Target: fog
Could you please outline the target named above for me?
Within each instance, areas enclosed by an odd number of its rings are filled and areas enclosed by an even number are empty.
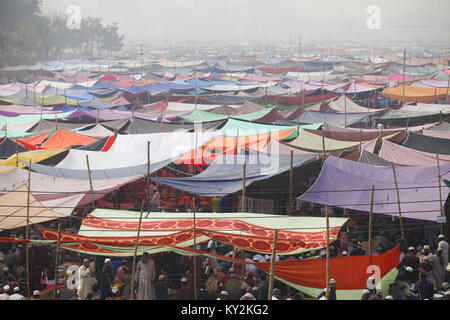
[[[221,42],[229,41],[238,42],[279,42],[296,45],[300,36],[303,44],[322,42],[334,44],[347,43],[371,43],[375,46],[380,45],[412,44],[427,46],[433,45],[444,47],[448,46],[450,38],[449,0],[349,0],[337,1],[263,0],[77,0],[43,0],[42,11],[46,14],[57,12],[65,14],[68,5],[76,5],[80,7],[82,17],[93,16],[100,17],[106,25],[117,21],[120,34],[126,34],[125,42],[129,44],[142,42],[161,41],[175,41],[196,42],[200,41]],[[380,29],[370,30],[365,23],[370,16],[366,11],[370,5],[377,5],[380,9]]]

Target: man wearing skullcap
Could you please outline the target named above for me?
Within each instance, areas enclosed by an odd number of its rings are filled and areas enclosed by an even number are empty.
[[[10,300],[24,300],[24,296],[19,293],[20,292],[20,288],[16,286],[14,289],[14,293],[10,296]]]
[[[110,258],[106,258],[104,261],[104,265],[102,269],[100,280],[99,282],[101,291],[101,295],[100,300],[104,300],[108,297],[112,297],[113,295],[112,290],[111,292],[113,285],[113,279],[114,273],[113,266],[112,262]]]
[[[449,258],[449,246],[448,242],[445,241],[445,236],[442,234],[441,233],[438,237],[439,240],[438,245],[438,249],[442,249],[442,252],[443,266],[446,268],[448,264]]]
[[[337,283],[335,279],[333,279],[333,278],[329,280],[329,300],[337,300],[336,295],[336,287]],[[317,299],[321,299],[322,297],[326,297],[326,287],[319,295],[317,298]]]
[[[228,300],[229,293],[226,291],[224,290],[220,292],[219,297],[215,300]]]
[[[165,275],[164,274],[160,274],[158,278],[154,285],[155,289],[156,300],[168,300],[168,288]]]
[[[33,291],[33,300],[40,300],[40,292],[38,290],[34,290],[36,291]]]
[[[427,276],[424,272],[420,274],[420,279],[416,284],[416,288],[415,292],[419,294],[419,296],[420,300],[431,299],[433,298],[434,292],[434,287],[432,282],[428,281]]]
[[[410,276],[412,281],[417,281],[418,279],[419,270],[420,266],[420,261],[419,257],[416,256],[414,247],[409,247],[406,255],[399,264],[398,269],[400,270],[407,267],[411,267],[413,269],[413,273]]]
[[[175,300],[192,300],[194,297],[194,291],[191,285],[188,284],[188,281],[186,277],[182,277],[180,281],[181,282],[181,286],[178,292],[179,293],[172,298]]]
[[[0,294],[0,300],[10,300],[10,296],[9,293],[10,287],[9,285],[5,285],[3,288],[3,292],[4,293]]]

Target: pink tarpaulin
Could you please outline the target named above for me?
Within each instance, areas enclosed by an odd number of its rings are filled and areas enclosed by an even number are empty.
[[[381,148],[379,153],[379,157],[391,162],[404,166],[430,166],[437,165],[436,154],[419,151],[412,149],[384,140]],[[439,159],[441,163],[450,163],[450,155],[439,155]]]
[[[450,131],[446,131],[430,130],[423,130],[423,134],[429,136],[433,137],[446,139],[450,139]]]
[[[391,81],[401,82],[405,82],[412,81],[421,80],[421,78],[417,78],[405,76],[403,81],[403,75],[399,75],[392,73],[391,72],[388,79]]]

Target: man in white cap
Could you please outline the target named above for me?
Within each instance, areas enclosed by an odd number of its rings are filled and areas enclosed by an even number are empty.
[[[414,247],[409,247],[408,250],[407,255],[403,258],[399,264],[398,269],[400,270],[403,268],[410,267],[413,269],[413,273],[411,275],[411,280],[413,281],[417,281],[418,279],[419,270],[420,266],[420,260],[418,256],[416,256]]]
[[[179,290],[177,295],[172,298],[175,300],[192,300],[194,297],[194,291],[192,287],[188,283],[188,281],[186,277],[182,277],[180,281],[181,282],[181,286]]]
[[[443,264],[445,268],[447,267],[449,259],[449,246],[448,242],[445,241],[445,236],[442,234],[441,233],[438,237],[439,240],[438,245],[438,249],[442,249],[442,252]]]
[[[329,282],[329,300],[337,300],[336,293],[336,287],[337,283],[335,279],[331,278]],[[317,298],[318,299],[322,299],[320,298],[326,297],[326,288],[323,288],[325,289],[321,292]]]
[[[228,300],[229,293],[226,291],[224,290],[220,292],[219,297],[215,300]]]
[[[104,265],[102,269],[101,275],[99,283],[101,291],[101,295],[100,300],[104,300],[108,297],[112,297],[113,295],[112,291],[113,285],[114,271],[112,262],[110,258],[106,258],[104,261]]]
[[[16,286],[14,289],[14,295],[13,293],[10,297],[10,300],[24,300],[24,296],[19,293],[20,292],[20,288]]]
[[[10,296],[9,293],[10,287],[9,285],[5,285],[3,288],[3,292],[4,293],[0,294],[0,300],[10,300]]]
[[[39,290],[35,290],[34,292],[33,290],[33,300],[40,300],[40,294]]]

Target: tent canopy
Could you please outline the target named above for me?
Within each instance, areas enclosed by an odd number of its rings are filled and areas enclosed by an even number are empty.
[[[392,167],[386,167],[374,166],[334,157],[329,157],[325,162],[319,177],[309,190],[298,198],[299,200],[330,205],[365,212],[370,212],[371,187],[375,185],[373,212],[384,215],[399,216],[396,191]],[[438,177],[437,166],[427,166],[425,167],[395,167],[399,191],[401,214],[403,218],[433,221],[439,216],[441,210],[438,184],[441,183],[441,199],[446,199],[450,190]],[[440,165],[442,179],[450,179],[450,163]]]

